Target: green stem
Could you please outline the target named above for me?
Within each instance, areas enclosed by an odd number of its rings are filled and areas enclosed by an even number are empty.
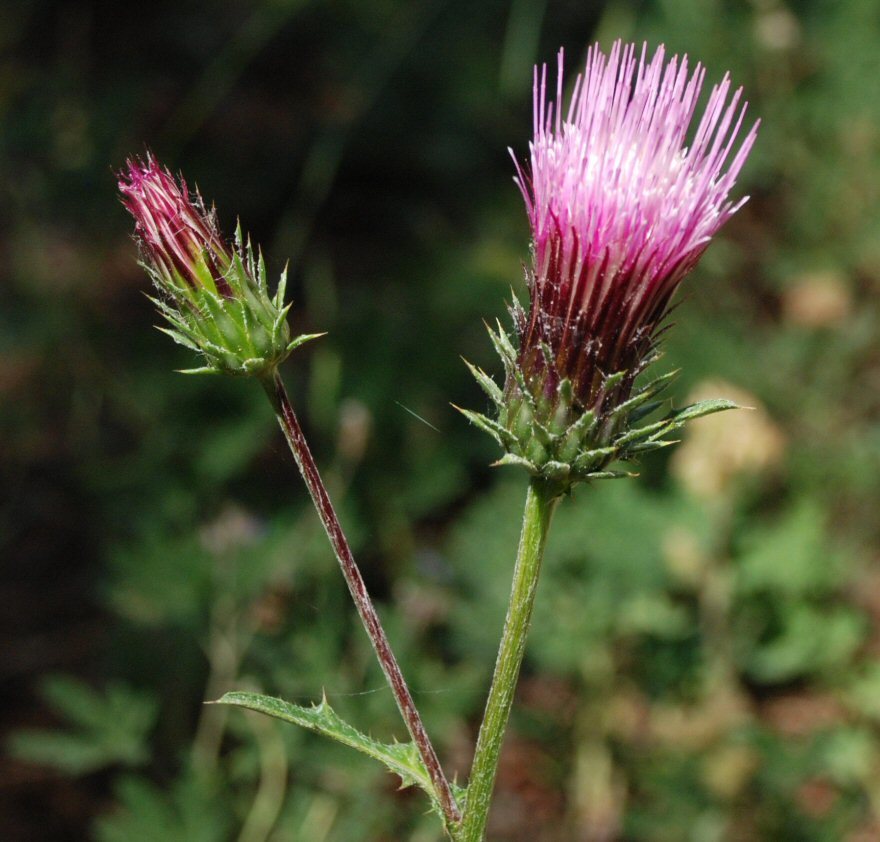
[[[483,842],[499,759],[525,649],[540,569],[553,510],[559,497],[558,490],[537,479],[533,479],[528,490],[510,600],[492,682],[479,735],[469,782],[463,819],[457,839],[461,842]]]

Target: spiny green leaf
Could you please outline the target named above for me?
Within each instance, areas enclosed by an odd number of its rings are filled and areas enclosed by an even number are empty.
[[[726,410],[743,408],[737,404],[727,399],[710,399],[697,402],[673,413],[670,418],[675,424],[675,426],[680,426],[686,422],[707,415]]]
[[[668,417],[664,419],[640,428],[636,428],[629,431],[617,439],[614,443],[617,447],[621,447],[632,442],[647,438],[652,435],[662,435],[673,427]]]
[[[492,464],[492,467],[508,466],[510,465],[524,468],[531,473],[535,474],[539,471],[534,464],[528,460],[515,454],[508,453]]]
[[[241,350],[245,350],[253,355],[256,355],[256,348],[253,340],[253,336],[256,326],[253,322],[252,310],[242,302],[240,305],[241,319],[243,327],[240,338],[241,344]]]
[[[629,413],[626,420],[627,426],[632,426],[650,415],[666,402],[662,400],[654,400],[646,403],[638,407]]]
[[[511,303],[509,308],[511,315],[515,316],[520,314],[524,314],[524,310],[512,286],[509,288]],[[516,318],[513,319],[516,326]]]
[[[605,461],[616,454],[618,449],[615,445],[610,447],[600,448],[582,452],[576,458],[574,462],[574,467],[578,470],[582,470],[589,466],[593,462]]]
[[[573,401],[573,387],[571,379],[567,377],[565,377],[560,380],[557,390],[558,400],[567,407],[570,407]]]
[[[362,733],[339,717],[324,698],[321,703],[308,707],[299,706],[277,698],[247,692],[229,692],[216,702],[253,710],[300,726],[336,740],[385,764],[388,769],[400,777],[403,786],[418,785],[434,798],[432,782],[413,742],[388,744],[379,742]]]
[[[326,335],[326,331],[321,333],[307,334],[299,336],[289,343],[286,349],[289,352],[294,350],[307,342],[321,337]]]
[[[200,346],[200,351],[207,356],[212,356],[221,359],[226,358],[230,353],[225,347],[214,342],[205,336],[198,339]]]
[[[646,453],[673,445],[679,442],[672,440],[650,440],[633,444],[626,448],[626,456]]]
[[[179,369],[175,371],[178,373],[188,375],[215,374],[220,374],[222,373],[220,369],[210,366],[187,369]]]
[[[479,413],[469,410],[461,408],[453,404],[452,406],[461,413],[473,424],[493,437],[502,447],[511,445],[515,442],[515,438],[512,433],[498,423]]]
[[[515,366],[516,360],[516,352],[508,336],[499,321],[497,324],[497,333],[486,323],[486,327],[496,351],[507,369],[510,366]]]
[[[522,369],[517,365],[513,365],[512,372],[520,391],[521,396],[528,406],[531,411],[533,417],[539,415],[539,408],[534,396],[528,388]]]
[[[626,376],[628,372],[625,369],[611,374],[605,377],[602,386],[603,390],[606,394],[620,383]]]
[[[260,290],[264,295],[268,295],[267,271],[264,256],[261,248],[258,248],[257,273],[257,278]]]
[[[280,308],[284,306],[284,302],[286,291],[288,272],[288,264],[285,265],[280,275],[278,284],[276,290],[274,302],[276,307]]]
[[[670,371],[660,376],[637,388],[636,394],[650,393],[653,396],[660,394],[669,384],[675,380],[681,371],[681,367]]]
[[[553,433],[544,425],[534,418],[532,424],[532,432],[535,438],[544,446],[551,446],[561,437]]]
[[[565,432],[566,437],[572,438],[577,437],[578,439],[590,433],[598,420],[596,413],[592,410],[586,410]]]
[[[281,308],[278,312],[273,323],[271,331],[273,336],[277,335],[281,327],[284,323],[293,304],[288,304]]]
[[[177,330],[171,328],[167,328],[163,326],[156,326],[156,329],[170,337],[174,342],[198,353],[202,350],[193,342]]]
[[[500,406],[503,402],[503,391],[492,378],[481,369],[462,358],[471,373],[483,390],[496,406]]]
[[[615,408],[611,414],[611,418],[619,418],[631,412],[646,403],[662,391],[677,375],[678,370],[668,373],[659,377],[647,384],[636,392],[636,394]]]

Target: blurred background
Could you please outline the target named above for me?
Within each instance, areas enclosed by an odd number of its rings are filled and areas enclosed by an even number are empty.
[[[0,339],[2,738],[0,835],[4,840],[438,842],[437,824],[422,799],[369,760],[290,726],[201,703],[231,688],[259,689],[303,704],[325,693],[340,713],[381,739],[405,734],[267,403],[254,383],[175,375],[194,360],[160,334],[113,177],[128,155],[149,148],[215,202],[227,232],[237,217],[264,247],[272,275],[291,259],[294,330],[330,333],[291,358],[284,373],[425,718],[449,770],[465,779],[503,618],[525,485],[522,475],[487,468],[496,451],[448,405],[485,406],[459,355],[498,373],[481,320],[503,317],[511,285],[520,293],[528,232],[506,147],[524,156],[531,124],[531,68],[565,47],[572,68],[592,40],[645,39],[704,61],[714,82],[729,68],[764,124],[738,190],[752,196],[690,277],[661,368],[684,367],[673,397],[726,396],[756,408],[695,423],[677,449],[647,458],[636,481],[580,489],[557,513],[514,719],[505,746],[490,835],[496,841],[880,840],[880,243],[880,6],[873,0],[413,0],[119,3],[6,0],[0,20],[0,248],[3,281]]]

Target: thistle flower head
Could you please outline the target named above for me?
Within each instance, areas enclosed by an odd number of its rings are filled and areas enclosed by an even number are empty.
[[[728,196],[756,138],[757,122],[742,136],[746,108],[740,88],[733,92],[727,74],[712,90],[695,128],[690,132],[706,71],[699,64],[690,72],[687,57],[667,60],[662,45],[649,60],[646,49],[616,42],[606,56],[597,45],[589,48],[584,72],[576,78],[569,100],[563,97],[563,53],[559,52],[555,98],[548,98],[547,66],[534,70],[534,133],[527,165],[516,164],[516,182],[524,198],[532,234],[532,265],[527,274],[530,297],[528,313],[515,304],[512,310],[519,348],[499,333],[494,336],[508,372],[497,421],[507,434],[499,434],[511,460],[525,461],[534,472],[572,472],[577,452],[600,451],[605,455],[581,462],[592,471],[625,453],[612,445],[630,429],[628,412],[635,398],[645,405],[660,387],[633,395],[636,378],[656,356],[657,339],[675,290],[703,253],[713,235],[746,200],[732,201]],[[567,430],[576,423],[577,443]]]
[[[624,369],[633,373],[649,348],[678,285],[702,255],[713,235],[746,200],[733,203],[728,196],[754,142],[757,124],[737,144],[746,111],[741,88],[732,93],[729,75],[714,87],[689,143],[687,137],[706,72],[699,64],[689,73],[688,57],[667,59],[662,45],[648,61],[645,50],[616,42],[607,56],[596,46],[589,48],[584,73],[577,77],[567,105],[562,94],[563,54],[559,53],[555,101],[548,102],[546,65],[534,78],[534,138],[530,145],[530,166],[518,167],[516,180],[524,198],[532,231],[534,256],[529,319],[523,331],[520,353],[525,366],[543,365],[542,342],[550,347],[555,376],[571,377],[577,398],[589,407],[596,398],[604,376]]]
[[[199,193],[191,195],[183,178],[178,182],[150,153],[143,159],[131,158],[119,175],[118,185],[123,203],[135,219],[135,235],[141,250],[143,264],[160,293],[153,301],[171,328],[161,328],[177,342],[204,355],[206,366],[190,371],[196,373],[219,372],[260,376],[272,371],[294,348],[314,335],[291,340],[286,318],[290,306],[283,303],[287,272],[283,273],[274,296],[269,297],[263,256],[255,256],[250,241],[245,244],[239,227],[233,248],[222,239],[214,210],[208,210]]]

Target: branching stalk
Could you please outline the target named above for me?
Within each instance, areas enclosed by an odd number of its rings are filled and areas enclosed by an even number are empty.
[[[277,371],[261,381],[271,401],[280,425],[327,534],[360,617],[374,649],[410,735],[430,776],[437,800],[443,812],[447,826],[451,831],[461,819],[459,810],[436,753],[426,731],[367,590],[364,581],[308,446],[280,376]]]
[[[461,842],[483,842],[504,734],[509,718],[524,652],[548,530],[559,492],[541,479],[533,479],[528,490],[510,600],[492,682],[478,739],[467,792],[467,797],[459,838]]]

